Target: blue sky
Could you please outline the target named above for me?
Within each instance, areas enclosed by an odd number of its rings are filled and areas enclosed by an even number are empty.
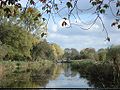
[[[102,15],[102,18],[107,29],[109,34],[110,39],[111,37],[111,42],[109,42],[105,41],[106,37],[106,35],[104,31],[102,31],[102,26],[100,22],[101,21],[97,21],[95,25],[89,30],[84,30],[80,28],[80,27],[76,25],[72,25],[72,27],[68,28],[62,28],[60,24],[62,19],[59,16],[55,15],[55,19],[56,23],[53,22],[52,17],[50,20],[48,26],[48,33],[47,40],[52,43],[56,43],[60,45],[63,48],[77,48],[75,49],[80,50],[84,48],[90,47],[98,49],[103,48],[109,47],[110,45],[115,44],[115,45],[120,44],[120,40],[119,38],[120,34],[120,30],[117,30],[117,29],[110,26],[113,21],[114,20],[112,15],[111,15],[109,11],[104,15]],[[81,16],[82,21],[87,21],[94,20],[92,19],[96,16],[90,13],[93,11],[88,11],[83,13],[79,12],[80,18]],[[91,7],[90,3],[89,5],[89,0],[79,0],[78,5],[79,3],[79,8],[85,9]],[[61,16],[66,16],[67,14],[65,10],[64,9],[61,13],[60,11]],[[83,26],[83,27],[87,27],[86,25],[82,25],[82,24],[77,18],[77,24],[79,24]],[[73,17],[71,20],[72,23],[75,23],[76,20]],[[25,0],[20,0],[23,2],[25,2]]]

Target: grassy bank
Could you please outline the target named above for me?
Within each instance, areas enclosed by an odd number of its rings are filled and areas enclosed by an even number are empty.
[[[19,70],[21,71],[32,69],[35,69],[33,70],[37,69],[36,70],[39,69],[41,68],[39,67],[41,67],[45,66],[43,67],[47,66],[47,67],[51,66],[52,62],[53,61],[45,60],[42,60],[38,61],[33,61],[35,62],[29,61],[30,62],[26,61],[1,61],[0,64],[0,68],[1,66],[2,70],[3,68],[6,73],[9,72],[13,72],[17,69],[21,69]]]
[[[21,88],[25,87],[25,88],[29,87],[33,88],[31,87],[40,87],[46,85],[47,82],[48,84],[49,79],[50,79],[54,77],[53,74],[57,72],[55,71],[59,71],[58,70],[54,70],[55,66],[52,61],[45,60],[41,60],[41,61],[32,62],[20,61],[21,62],[17,61],[1,61],[0,64],[0,87],[21,87]]]
[[[117,80],[116,82],[116,76],[117,74],[115,73],[113,68],[111,64],[107,63],[100,62],[96,62],[88,60],[83,60],[85,61],[73,61],[71,64],[72,70],[75,70],[73,71],[77,70],[80,74],[81,77],[85,77],[86,78],[91,82],[88,82],[96,87],[103,88],[112,87],[110,88],[115,87],[120,87],[120,82]]]

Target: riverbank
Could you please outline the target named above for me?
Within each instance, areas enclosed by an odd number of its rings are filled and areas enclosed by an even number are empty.
[[[21,71],[25,70],[32,69],[38,69],[43,66],[48,66],[48,67],[52,65],[54,63],[52,61],[48,60],[42,60],[38,61],[0,61],[0,67],[7,71],[9,71],[14,72],[18,67]]]
[[[28,88],[26,87],[31,88],[41,87],[47,84],[45,83],[48,83],[49,79],[55,78],[54,73],[55,73],[59,70],[56,70],[56,66],[55,65],[52,61],[46,60],[43,60],[39,61],[30,62],[24,61],[1,61],[0,64],[0,87],[10,87],[14,88],[12,87],[19,88]]]
[[[72,70],[75,71],[76,71],[76,70],[80,73],[81,77],[86,78],[91,82],[88,82],[94,84],[95,87],[102,88],[111,88],[109,87],[113,88],[120,87],[120,81],[117,80],[116,82],[116,76],[118,74],[114,72],[114,69],[110,63],[100,62],[99,61],[97,62],[92,61],[88,60],[85,60],[81,61],[73,61],[71,64]]]

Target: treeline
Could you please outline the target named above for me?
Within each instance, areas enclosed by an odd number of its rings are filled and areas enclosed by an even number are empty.
[[[101,57],[99,59],[99,57],[101,54],[98,53],[103,52],[101,53],[105,52],[105,49],[101,49],[97,51],[93,48],[86,48],[81,50],[80,52],[74,48],[68,49],[70,48],[65,48],[64,51],[64,58],[69,59],[76,60],[85,59],[98,60],[98,58],[100,61]]]
[[[0,60],[9,61],[7,60],[15,61],[13,60],[18,61],[38,61],[42,59],[52,60],[56,60],[60,58],[61,58],[61,57],[63,53],[63,51],[60,46],[54,43],[49,43],[45,40],[38,38],[33,34],[32,33],[27,31],[28,30],[24,30],[26,29],[15,24],[13,24],[9,22],[4,22],[6,23],[0,23]]]
[[[116,52],[120,53],[119,52],[120,45],[116,45],[115,47],[114,45],[108,48],[103,49],[103,48],[100,49],[96,51],[94,48],[86,48],[81,50],[80,52],[74,48],[69,49],[71,48],[65,48],[64,51],[64,56],[63,57],[67,59],[75,60],[86,59],[84,60],[88,59],[98,61],[104,61],[108,59],[109,57],[110,55],[111,57],[112,52],[114,54]],[[116,51],[110,52],[111,50],[115,49],[116,49]]]

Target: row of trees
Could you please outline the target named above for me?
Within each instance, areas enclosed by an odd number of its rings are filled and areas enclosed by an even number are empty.
[[[48,43],[46,40],[40,39],[39,39],[30,32],[29,32],[24,28],[9,22],[5,22],[7,23],[1,23],[0,26],[0,60],[15,60],[19,61],[18,60],[22,61],[26,60],[30,60],[34,61],[43,59],[56,60],[60,58],[61,58],[62,54],[63,54],[63,50],[61,49],[59,45],[53,43],[53,44]]]
[[[90,59],[95,60],[97,59],[96,55],[97,57],[97,53],[94,48],[86,48],[80,51],[81,52],[78,51],[74,48],[68,49],[70,48],[65,48],[64,51],[64,58],[67,58],[68,60],[68,58],[73,60],[86,59]]]
[[[97,51],[93,48],[86,48],[81,50],[80,52],[78,51],[74,48],[68,49],[70,48],[65,48],[64,51],[64,56],[63,57],[68,59],[68,58],[72,60],[87,59],[89,59],[97,61],[105,61],[110,58],[107,58],[111,56],[111,54],[116,58],[120,57],[119,56],[118,53],[119,55],[119,50],[120,46],[119,45],[117,46],[112,46],[109,48],[104,49],[102,48]],[[112,50],[115,49],[117,50]],[[114,55],[115,54],[117,55]]]

